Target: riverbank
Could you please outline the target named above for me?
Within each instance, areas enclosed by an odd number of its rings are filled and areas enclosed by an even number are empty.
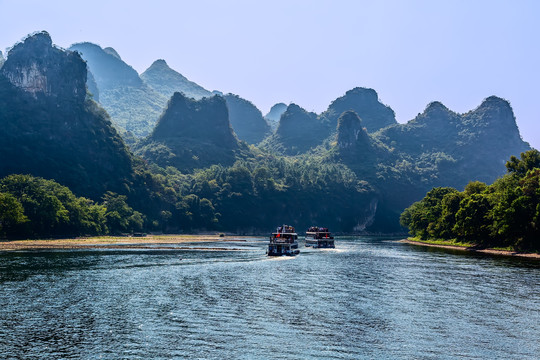
[[[399,241],[400,242],[418,246],[422,246],[439,248],[472,252],[504,256],[520,257],[540,260],[540,254],[536,253],[526,253],[506,250],[490,249],[480,249],[470,246],[447,245],[443,244],[434,244],[427,242],[415,240],[408,239],[404,239]]]
[[[142,237],[116,237],[108,236],[102,237],[80,238],[57,239],[47,240],[22,240],[0,241],[0,251],[24,250],[85,249],[97,249],[101,248],[112,249],[155,249],[178,250],[186,249],[193,250],[234,250],[236,249],[204,246],[205,243],[246,242],[245,238],[237,236],[229,236],[221,237],[218,235],[149,235]],[[189,247],[185,246],[179,247],[178,244],[189,244]]]

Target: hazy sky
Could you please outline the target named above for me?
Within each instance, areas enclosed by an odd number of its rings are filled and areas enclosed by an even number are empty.
[[[523,139],[540,149],[540,1],[513,0],[503,1],[492,0],[366,1],[313,0],[231,1],[224,0],[160,1],[118,1],[108,0],[76,1],[0,0],[0,48],[4,50],[34,31],[45,30],[51,34],[54,43],[65,48],[76,42],[88,41],[116,49],[123,59],[141,74],[155,59],[164,58],[171,67],[208,89],[235,93],[251,101],[265,113],[276,102],[295,103],[311,111],[320,112],[326,109],[330,102],[355,86],[374,88],[379,93],[380,100],[393,108],[399,122],[406,122],[422,112],[429,102],[437,100],[459,113],[476,108],[487,96],[496,95],[509,100],[513,107]]]

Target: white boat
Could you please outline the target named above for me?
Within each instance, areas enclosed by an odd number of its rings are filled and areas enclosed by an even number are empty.
[[[286,225],[283,225],[278,227],[276,232],[272,233],[270,237],[270,241],[268,245],[267,256],[293,256],[299,254],[298,243],[297,241],[298,237],[294,227]]]
[[[335,248],[334,238],[329,231],[328,228],[318,227],[314,226],[309,228],[306,232],[305,241],[305,247],[322,248]]]

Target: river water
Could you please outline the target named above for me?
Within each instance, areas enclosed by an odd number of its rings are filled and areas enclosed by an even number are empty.
[[[337,249],[313,249],[301,247],[301,254],[293,258],[266,258],[265,253],[266,238],[248,238],[244,241],[214,244],[231,251],[167,250],[99,250],[12,252],[0,253],[0,359],[414,359],[540,359],[540,261],[482,255],[413,246],[382,238],[351,237],[336,239]]]

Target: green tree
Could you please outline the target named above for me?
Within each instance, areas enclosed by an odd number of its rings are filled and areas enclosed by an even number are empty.
[[[490,228],[491,223],[490,214],[491,205],[488,196],[484,194],[476,194],[476,193],[464,198],[460,203],[460,207],[455,216],[456,222],[454,230],[458,237],[481,244],[487,244],[489,240]]]
[[[520,159],[514,156],[511,156],[510,160],[506,162],[506,167],[508,172],[517,174],[518,175],[526,175],[527,171],[536,168],[540,168],[540,151],[533,149],[526,152],[520,154]]]
[[[142,230],[144,223],[144,216],[140,213],[132,209],[126,202],[127,198],[126,196],[117,194],[109,191],[103,197],[103,204],[106,208],[105,217],[107,221],[107,226],[110,232],[118,234],[121,233]]]
[[[402,213],[400,220],[402,226],[408,227],[412,234],[425,239],[429,237],[436,238],[442,237],[443,229],[440,223],[440,219],[443,213],[443,199],[450,194],[457,193],[457,190],[447,187],[441,187],[430,190],[421,201],[413,204]]]
[[[0,193],[0,236],[9,236],[16,232],[18,227],[28,222],[28,218],[24,214],[24,210],[22,204],[12,195],[8,193]]]
[[[27,175],[10,175],[0,181],[0,192],[11,194],[22,207],[27,221],[15,227],[10,230],[9,237],[40,237],[63,236],[96,235],[106,233],[104,208],[85,198],[78,198],[66,187],[53,181]]]
[[[455,192],[450,192],[445,195],[444,196],[441,202],[441,213],[439,219],[435,228],[438,232],[438,237],[445,239],[451,239],[457,237],[454,231],[454,227],[456,222],[455,215],[459,209],[461,200],[463,199],[465,195],[457,191],[453,191]]]

